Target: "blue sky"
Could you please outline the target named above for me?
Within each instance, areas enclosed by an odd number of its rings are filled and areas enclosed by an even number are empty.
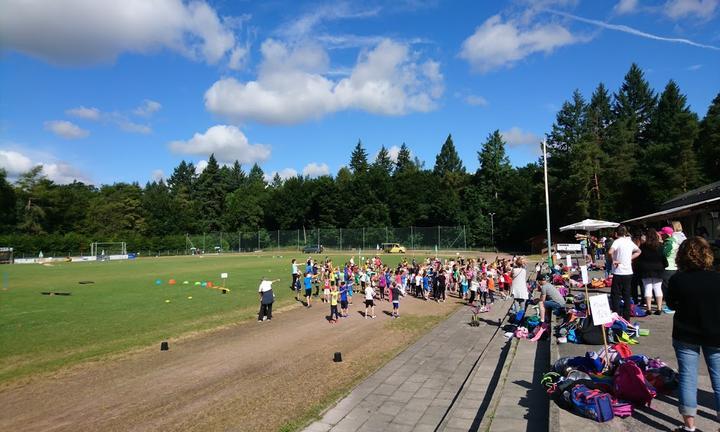
[[[48,1],[0,0],[0,165],[13,177],[39,163],[47,176],[61,184],[77,179],[95,184],[147,180],[169,176],[182,158],[202,167],[211,151],[226,164],[238,158],[246,168],[257,161],[268,175],[278,171],[282,176],[334,174],[347,162],[354,144],[361,139],[372,157],[382,145],[395,150],[404,142],[429,168],[449,132],[468,170],[477,169],[476,151],[494,129],[503,131],[512,164],[520,166],[537,159],[539,139],[549,130],[562,103],[578,88],[587,98],[601,80],[614,93],[632,62],[639,63],[651,85],[660,92],[670,78],[677,81],[693,110],[702,116],[720,88],[720,0],[614,1],[552,0],[495,2],[410,0],[388,2],[282,1],[74,0]]]

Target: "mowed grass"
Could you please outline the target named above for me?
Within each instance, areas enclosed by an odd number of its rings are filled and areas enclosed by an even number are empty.
[[[265,255],[236,255],[195,257],[143,258],[137,260],[96,263],[64,263],[51,266],[35,265],[13,265],[0,267],[0,273],[7,273],[7,290],[0,285],[0,383],[44,372],[50,372],[69,365],[155,344],[163,340],[252,318],[257,313],[258,303],[257,287],[261,277],[281,280],[273,286],[277,297],[274,310],[295,303],[293,292],[289,289],[291,255],[280,257]],[[226,285],[231,291],[224,295],[218,290],[194,286],[195,281],[211,281],[217,285],[221,285],[220,275],[223,271],[230,274]],[[70,296],[41,296],[42,291],[72,292]],[[347,256],[331,256],[337,263],[346,260]],[[385,260],[395,264],[401,258],[394,256]],[[168,279],[176,279],[177,285],[168,284]],[[79,281],[94,281],[82,286]],[[296,254],[299,260],[304,260],[304,255]]]

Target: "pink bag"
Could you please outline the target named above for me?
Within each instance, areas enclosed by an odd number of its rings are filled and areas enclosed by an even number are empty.
[[[627,361],[619,366],[615,373],[614,384],[615,396],[619,399],[626,400],[634,404],[650,406],[652,400],[656,395],[656,390],[646,379],[641,369],[632,361]]]

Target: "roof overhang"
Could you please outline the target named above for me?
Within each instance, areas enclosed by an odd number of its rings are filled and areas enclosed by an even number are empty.
[[[714,203],[720,205],[720,197],[717,197],[682,206],[680,206],[630,219],[624,221],[621,223],[627,223],[648,220],[648,221],[655,220],[662,220],[669,216],[681,217],[692,213],[702,208]]]

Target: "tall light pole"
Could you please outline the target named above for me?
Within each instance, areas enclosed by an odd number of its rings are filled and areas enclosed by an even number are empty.
[[[495,213],[489,213],[489,215],[491,219],[491,243],[494,249],[494,217]]]
[[[547,157],[546,140],[543,140],[542,143],[543,150],[544,170],[544,180],[545,192],[546,212],[547,234],[548,266],[552,268],[552,255],[551,249],[552,245],[551,240],[550,214],[549,203],[548,174],[547,165]]]

